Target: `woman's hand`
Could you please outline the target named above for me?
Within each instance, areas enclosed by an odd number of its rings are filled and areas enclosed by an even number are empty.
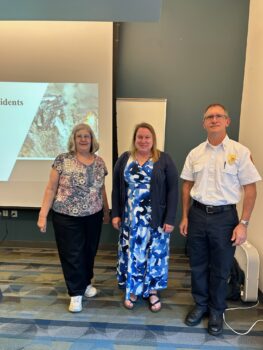
[[[173,231],[174,227],[173,225],[165,224],[164,223],[163,228],[164,232],[167,233],[171,233]]]
[[[42,233],[45,233],[46,232],[47,222],[47,218],[46,216],[42,216],[40,214],[38,220],[37,225]]]
[[[121,223],[121,218],[119,217],[114,217],[112,220],[112,224],[115,229],[119,230]]]

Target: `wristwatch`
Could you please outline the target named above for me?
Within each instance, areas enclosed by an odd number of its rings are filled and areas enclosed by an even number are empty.
[[[241,219],[240,222],[242,224],[246,226],[248,226],[249,222],[250,221]]]

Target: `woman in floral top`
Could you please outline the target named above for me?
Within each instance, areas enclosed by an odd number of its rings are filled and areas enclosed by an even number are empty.
[[[94,262],[99,242],[103,218],[106,223],[109,219],[108,206],[104,183],[105,176],[107,175],[107,170],[103,159],[94,153],[100,148],[92,130],[87,124],[78,124],[72,131],[68,144],[68,153],[59,154],[53,163],[48,184],[45,193],[37,224],[41,232],[45,232],[46,230],[48,212],[52,207],[53,211],[52,219],[59,255],[68,292],[71,298],[69,307],[69,311],[74,312],[80,312],[82,309],[82,296],[91,297],[97,294],[97,289],[90,283],[93,276],[93,270]]]

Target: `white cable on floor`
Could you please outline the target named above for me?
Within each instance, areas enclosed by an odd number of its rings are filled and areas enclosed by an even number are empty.
[[[223,313],[223,319],[226,326],[236,334],[239,335],[246,335],[250,333],[250,332],[254,327],[257,323],[262,322],[263,322],[263,319],[260,319],[254,322],[252,325],[246,332],[242,333],[238,332],[235,330],[226,322],[225,317],[225,313]],[[244,310],[250,309],[256,307],[259,303],[259,301],[256,301],[258,302],[254,305],[249,307],[244,307],[228,308],[224,311]]]

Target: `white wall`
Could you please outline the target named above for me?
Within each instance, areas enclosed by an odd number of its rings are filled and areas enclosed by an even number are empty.
[[[263,175],[263,158],[262,154],[263,144],[263,20],[263,1],[255,0],[250,0],[250,9],[247,46],[244,84],[241,111],[240,130],[239,141],[250,148],[254,162],[262,177]],[[257,189],[258,193],[256,205],[251,220],[248,233],[248,239],[257,249],[259,253],[261,266],[259,284],[259,288],[263,293],[263,226],[262,222],[263,214],[263,183],[262,181],[257,184]]]

